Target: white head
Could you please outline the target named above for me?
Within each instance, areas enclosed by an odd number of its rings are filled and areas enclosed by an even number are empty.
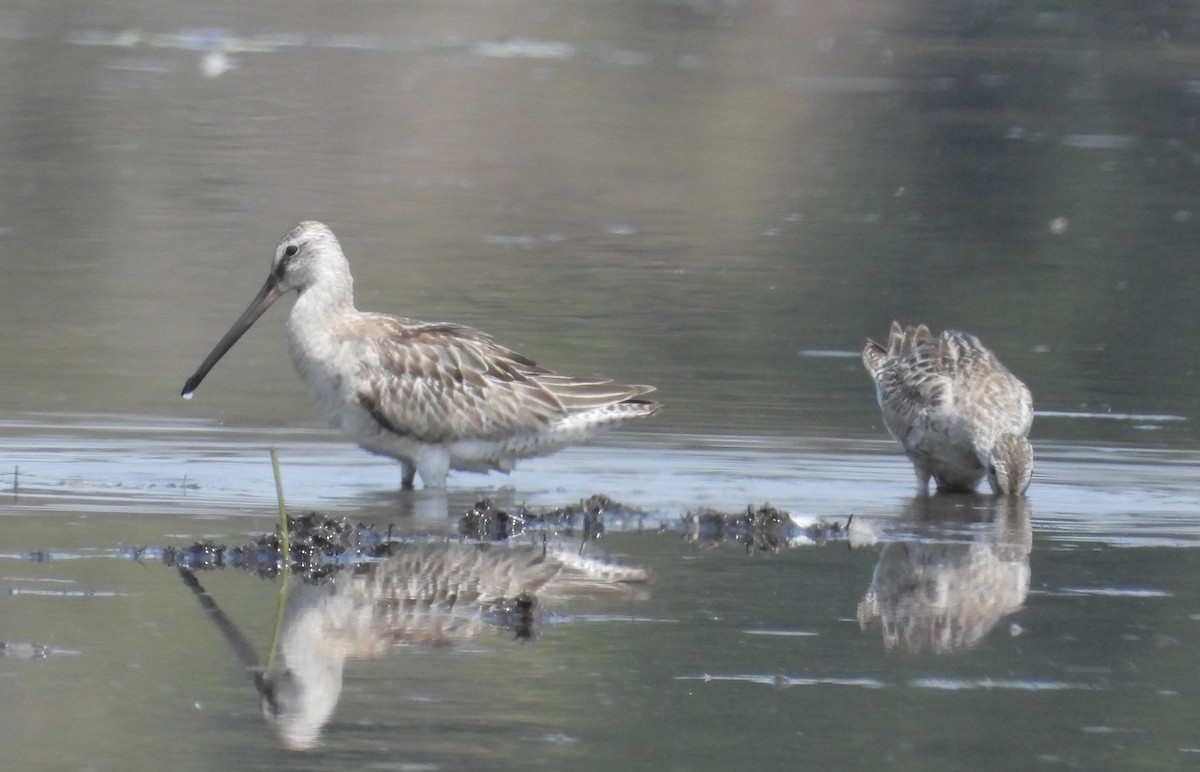
[[[314,285],[330,285],[335,291],[352,284],[348,263],[333,232],[324,224],[314,221],[304,221],[292,228],[281,240],[275,250],[268,282],[273,282],[279,293],[283,294],[294,289],[302,293]]]
[[[269,307],[284,294],[293,290],[303,293],[314,287],[320,287],[327,300],[335,304],[353,304],[353,282],[347,261],[334,234],[326,225],[314,221],[305,221],[292,228],[277,245],[268,277],[258,294],[184,385],[183,396],[189,397],[216,363]]]

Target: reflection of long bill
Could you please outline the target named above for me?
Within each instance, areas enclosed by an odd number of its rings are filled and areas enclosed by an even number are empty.
[[[254,682],[256,689],[264,703],[274,706],[274,694],[267,677],[266,668],[252,645],[239,629],[220,608],[197,579],[191,570],[179,566],[178,572],[185,585],[191,589],[210,619],[218,628]]]
[[[273,274],[267,280],[258,294],[233,325],[229,329],[183,386],[182,397],[189,399],[210,370],[268,308],[283,294],[278,285],[276,278]]]
[[[393,552],[388,558],[355,565],[355,569],[336,571],[321,583],[292,582],[273,648],[279,657],[265,665],[249,641],[188,569],[179,567],[179,575],[239,659],[257,690],[265,718],[288,748],[303,750],[316,746],[339,701],[343,687],[344,666],[348,659],[384,656],[409,643],[435,647],[468,640],[498,629],[511,629],[520,637],[532,637],[543,620],[543,600],[566,602],[585,595],[635,599],[646,595],[639,587],[649,579],[645,569],[611,564],[559,548],[481,544],[436,544],[391,542]]]

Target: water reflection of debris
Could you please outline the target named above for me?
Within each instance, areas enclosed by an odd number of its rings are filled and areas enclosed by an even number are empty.
[[[879,621],[885,646],[919,652],[947,653],[976,646],[1005,616],[1020,608],[1028,594],[1030,579],[1029,555],[1032,547],[1029,503],[1025,498],[950,494],[916,497],[905,512],[905,521],[930,532],[927,537],[890,543],[882,550],[870,587],[858,607],[858,621],[864,631]]]
[[[333,517],[314,511],[296,517],[288,516],[290,544],[291,571],[305,580],[318,581],[357,562],[368,559],[386,557],[398,542],[393,542],[388,533],[377,531],[373,525],[353,522],[343,517]],[[278,531],[259,536],[247,545],[228,546],[205,540],[180,548],[169,546],[163,548],[161,557],[165,564],[191,570],[211,570],[229,567],[252,572],[263,578],[275,578],[283,570],[282,543]]]
[[[443,646],[501,629],[511,630],[519,639],[530,640],[540,632],[547,604],[555,607],[577,597],[602,595],[631,599],[644,596],[647,571],[578,555],[574,549],[529,545],[427,542],[386,542],[386,556],[352,563],[325,561],[321,572],[301,572],[290,586],[278,639],[278,662],[268,672],[256,652],[205,591],[189,568],[180,567],[180,573],[253,678],[262,700],[264,714],[288,747],[300,750],[315,747],[340,698],[346,659],[381,657],[404,645]],[[358,526],[347,530],[340,520],[305,517],[306,533],[336,543],[357,545]],[[320,554],[320,548],[301,539],[301,546]],[[256,547],[237,554],[252,554]]]
[[[574,505],[536,510],[523,505],[511,512],[501,509],[491,500],[480,501],[458,521],[458,530],[463,536],[484,541],[496,541],[505,540],[535,531],[557,537],[579,537],[584,542],[598,538],[609,528],[624,530],[633,527],[640,527],[646,523],[648,516],[644,511],[621,504],[602,494],[594,494]]]
[[[744,512],[731,514],[710,510],[686,513],[679,518],[684,537],[687,541],[704,544],[734,543],[746,546],[747,551],[775,552],[785,548],[803,545],[821,545],[832,540],[844,540],[856,546],[863,542],[874,543],[875,530],[870,524],[856,523],[852,515],[843,523],[819,518],[803,519],[764,503],[759,508],[749,507]]]
[[[875,543],[879,531],[871,522],[857,521],[851,516],[844,521],[792,514],[767,504],[732,513],[705,509],[668,519],[658,518],[640,509],[621,504],[602,494],[595,494],[574,505],[549,509],[535,509],[522,505],[511,511],[500,508],[490,500],[480,501],[458,521],[459,533],[469,538],[495,542],[533,534],[546,534],[561,538],[579,538],[584,543],[602,536],[607,531],[625,531],[633,529],[680,530],[685,540],[703,545],[732,544],[744,545],[748,551],[774,552],[782,549],[806,545],[821,545],[833,540],[847,541],[854,546]]]
[[[465,539],[492,542],[514,540],[520,537],[536,537],[536,541],[581,539],[580,552],[586,543],[597,539],[609,530],[639,529],[648,522],[657,528],[657,520],[651,520],[644,511],[620,504],[600,493],[581,500],[578,504],[548,509],[534,509],[522,505],[510,511],[501,508],[490,500],[481,500],[458,520],[458,532]],[[373,524],[356,523],[344,518],[311,512],[294,517],[288,516],[292,571],[309,580],[318,580],[341,569],[344,565],[367,559],[388,557],[400,541],[394,540],[390,531],[378,531]],[[282,571],[281,541],[277,532],[262,534],[247,545],[226,546],[206,539],[184,547],[170,546],[139,551],[138,558],[153,554],[161,555],[164,564],[195,570],[209,570],[230,567],[253,572],[264,578],[274,578]]]
[[[52,647],[42,644],[12,641],[0,641],[0,657],[11,657],[17,659],[41,659],[58,652]]]
[[[849,516],[843,521],[790,513],[767,504],[732,513],[706,509],[666,518],[620,503],[603,494],[594,494],[575,504],[551,508],[522,505],[504,508],[489,499],[479,501],[456,521],[459,537],[484,542],[501,542],[525,538],[530,545],[545,540],[579,540],[580,555],[587,544],[610,532],[679,530],[686,541],[703,545],[736,544],[752,552],[772,552],[787,548],[825,544],[831,541],[844,541],[855,548],[876,543],[881,532],[873,521]],[[390,531],[380,532],[373,526],[312,512],[289,519],[292,570],[309,580],[318,580],[357,560],[388,557],[394,544]],[[276,577],[283,567],[278,533],[263,534],[250,544],[230,547],[206,540],[184,547],[145,548],[136,557],[159,555],[166,564],[200,571],[229,567],[251,571],[266,579]]]

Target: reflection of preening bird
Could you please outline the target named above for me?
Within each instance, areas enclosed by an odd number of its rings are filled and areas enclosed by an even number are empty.
[[[858,606],[858,620],[864,631],[878,620],[886,647],[945,653],[972,647],[982,640],[1004,616],[1020,608],[1028,594],[1030,579],[1029,554],[1033,543],[1028,502],[1024,497],[981,499],[975,496],[918,496],[909,510],[908,522],[919,521],[954,527],[955,531],[928,539],[888,543],[881,552],[869,589]],[[956,529],[980,517],[984,516],[966,538]]]
[[[585,440],[629,418],[654,414],[659,405],[641,397],[655,390],[650,386],[621,384],[602,378],[579,378],[557,374],[496,343],[479,331],[457,324],[425,322],[356,310],[349,264],[334,234],[320,222],[303,222],[288,232],[277,246],[269,277],[257,296],[184,385],[183,396],[190,396],[213,366],[275,301],[292,289],[299,293],[286,324],[292,360],[325,417],[368,451],[396,458],[402,463],[402,486],[411,489],[416,472],[428,488],[444,488],[449,469],[510,471],[518,459],[544,455]]]
[[[465,640],[497,628],[487,619],[490,612],[505,611],[510,601],[526,594],[536,594],[537,602],[560,602],[578,595],[612,594],[629,597],[634,591],[630,584],[645,582],[648,574],[642,569],[613,565],[565,551],[545,551],[541,548],[464,544],[403,545],[391,558],[338,573],[328,583],[296,585],[289,596],[279,646],[282,667],[262,679],[263,711],[289,748],[312,748],[337,705],[345,659],[380,657],[395,647],[407,644],[443,645]]]
[[[903,447],[914,467],[923,491],[932,476],[939,490],[971,492],[985,473],[994,493],[1022,494],[1029,485],[1034,457],[1027,437],[1033,422],[1032,396],[1027,388],[973,335],[948,330],[933,338],[925,325],[903,329],[893,321],[886,348],[870,340],[863,351],[864,366],[873,375],[885,426]]]

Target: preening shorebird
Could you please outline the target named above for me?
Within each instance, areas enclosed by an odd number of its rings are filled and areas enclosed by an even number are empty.
[[[939,491],[971,491],[986,474],[994,493],[1022,494],[1030,483],[1033,464],[1032,448],[1027,438],[1034,417],[1031,393],[974,335],[949,330],[934,338],[925,324],[904,329],[893,321],[887,347],[869,340],[863,351],[863,364],[873,376],[885,426],[903,447],[914,466],[922,491],[932,476]]]

